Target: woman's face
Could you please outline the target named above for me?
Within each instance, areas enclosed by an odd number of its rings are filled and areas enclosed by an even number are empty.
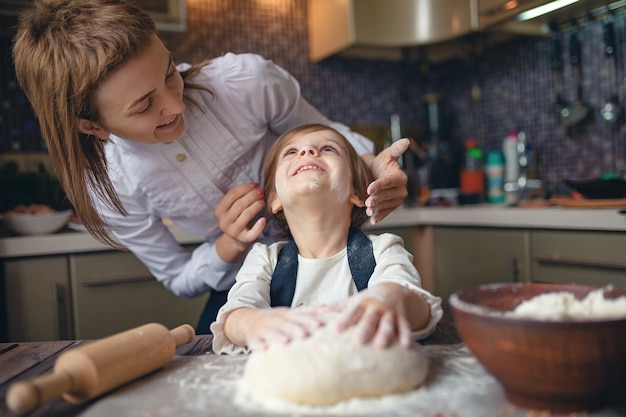
[[[107,76],[96,91],[95,100],[101,118],[93,123],[79,118],[79,129],[84,133],[91,134],[101,139],[107,139],[111,133],[126,140],[145,143],[161,143],[174,141],[181,136],[185,128],[182,112],[185,108],[182,97],[184,87],[182,78],[176,69],[169,52],[155,34],[149,48],[139,56],[129,61]]]
[[[277,199],[280,206],[287,206],[300,196],[309,195],[327,195],[341,205],[355,197],[352,188],[352,175],[343,141],[333,131],[321,130],[296,136],[286,142],[278,154],[278,163],[276,167],[275,186]]]

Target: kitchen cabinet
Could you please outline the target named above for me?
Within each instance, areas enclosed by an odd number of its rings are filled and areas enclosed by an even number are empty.
[[[366,229],[367,234],[374,234],[391,233],[400,236],[403,240],[404,246],[413,256],[413,263],[418,271],[422,282],[422,287],[433,293],[435,287],[432,270],[433,247],[432,236],[432,227],[413,226],[409,227],[386,227],[376,226],[378,227]]]
[[[453,321],[452,314],[447,300],[451,294],[459,290],[472,288],[480,285],[501,282],[521,282],[529,280],[529,249],[530,231],[521,229],[481,228],[467,227],[434,227],[433,234],[434,255],[432,269],[434,285],[434,294],[443,298],[444,320]]]
[[[67,339],[72,338],[71,308],[70,301],[69,272],[66,256],[54,256],[52,257],[31,258],[5,261],[4,265],[7,324],[8,338],[12,341],[37,341]]]
[[[149,322],[160,322],[171,329],[185,322],[195,326],[207,299],[207,295],[191,299],[179,297],[170,292],[151,275],[146,267],[129,252],[105,251],[91,253],[25,258],[4,261],[4,274],[8,340],[20,342],[68,339],[92,339],[104,337]]]
[[[421,276],[423,287],[443,299],[444,321],[453,321],[447,298],[454,292],[486,284],[502,282],[532,282],[575,283],[593,285],[612,285],[626,289],[626,233],[620,228],[624,220],[612,210],[597,210],[593,211],[517,209],[495,210],[464,208],[437,211],[421,208],[414,215],[411,211],[399,212],[405,216],[412,214],[413,218],[402,218],[402,225],[391,227],[384,224],[370,227],[372,233],[392,232],[403,237],[407,248],[414,256],[414,263]],[[431,215],[433,223],[454,222],[471,224],[465,225],[424,224],[413,219],[418,215]],[[511,226],[490,225],[490,220],[493,224],[509,222]],[[512,216],[504,222],[498,216]],[[566,217],[570,217],[567,224],[562,223]],[[594,216],[599,222],[588,221]],[[532,217],[534,222],[527,221]]]
[[[186,322],[195,326],[207,299],[207,295],[191,299],[187,299],[176,296],[168,290],[151,275],[146,267],[132,253],[108,252],[91,254],[74,254],[69,256],[75,335],[77,339],[94,339],[115,333],[150,322],[160,322],[170,329]]]
[[[612,284],[618,287],[626,288],[626,233],[620,232],[566,231],[538,230],[532,232],[531,242],[532,250],[532,280],[539,282],[570,283],[570,282],[594,285],[603,285]]]
[[[423,287],[435,295],[441,297],[445,321],[452,322],[452,314],[448,304],[448,297],[457,290],[471,288],[479,285],[500,282],[529,281],[529,251],[530,231],[522,229],[474,227],[413,226],[411,227],[383,227],[377,228],[371,232],[377,234],[387,232],[397,234],[403,238],[407,249],[414,257],[413,262],[420,275]]]

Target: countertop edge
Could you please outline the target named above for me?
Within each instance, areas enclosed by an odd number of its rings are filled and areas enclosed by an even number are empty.
[[[497,205],[480,205],[476,206],[432,207],[401,207],[395,210],[375,226],[368,224],[365,229],[374,233],[381,229],[424,226],[476,227],[594,231],[626,232],[626,216],[619,214],[617,209],[582,209],[551,207],[525,208],[509,207]],[[20,236],[0,238],[0,258],[5,259],[18,258],[116,250],[98,241],[86,232],[66,230],[56,234],[41,236]],[[204,238],[186,232],[171,223],[170,230],[180,244],[198,244],[203,242]]]
[[[544,229],[603,231],[626,231],[626,216],[619,214],[617,209],[580,209],[555,207],[525,208],[484,205],[477,206],[459,206],[438,208],[422,207],[409,208],[401,206],[376,225],[368,225],[366,229],[374,231],[380,228],[416,226],[468,226],[502,228]]]
[[[62,232],[48,235],[38,236],[19,236],[0,238],[0,258],[16,258],[32,256],[64,255],[68,254],[77,253],[108,251],[113,251],[117,249],[104,244],[93,237],[87,232],[67,230]],[[204,238],[189,233],[181,229],[175,225],[169,225],[170,230],[178,242],[182,244],[196,244],[204,242]]]

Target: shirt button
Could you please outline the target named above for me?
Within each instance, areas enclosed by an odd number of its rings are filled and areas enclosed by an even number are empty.
[[[179,162],[184,162],[182,161],[186,160],[186,155],[184,154],[179,154],[176,156],[176,160]]]

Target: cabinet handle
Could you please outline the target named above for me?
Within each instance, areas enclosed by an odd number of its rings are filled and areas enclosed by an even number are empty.
[[[83,281],[81,284],[84,287],[97,287],[102,286],[115,285],[138,282],[149,281],[155,280],[154,276],[120,276],[122,277],[102,278],[97,278]]]
[[[517,265],[517,260],[514,256],[509,259],[508,266],[508,272],[507,270],[508,282],[514,283],[519,282],[519,271]]]
[[[626,264],[622,263],[612,262],[604,262],[572,258],[548,257],[537,256],[532,259],[539,263],[551,264],[555,265],[578,266],[598,268],[615,270],[626,271]]]
[[[61,297],[62,297],[60,288],[58,283],[53,283],[51,287],[53,303],[53,311],[54,331],[56,340],[63,340],[62,321],[62,307],[63,303]]]

